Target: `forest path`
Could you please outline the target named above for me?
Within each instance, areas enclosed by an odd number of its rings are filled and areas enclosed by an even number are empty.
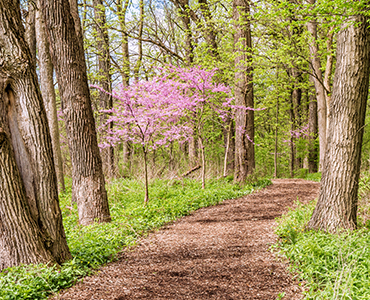
[[[276,223],[274,219],[287,211],[287,207],[292,206],[295,200],[306,202],[318,196],[319,183],[297,179],[273,179],[273,185],[255,193],[238,199],[228,200],[219,205],[201,209],[172,223],[142,239],[139,245],[133,249],[124,251],[121,259],[102,268],[96,275],[85,278],[83,282],[61,293],[55,299],[123,300],[131,299],[248,299],[275,300],[284,291],[286,300],[301,299],[301,289],[286,270],[286,265],[276,260],[274,254],[269,251],[270,245],[278,239],[274,233]]]

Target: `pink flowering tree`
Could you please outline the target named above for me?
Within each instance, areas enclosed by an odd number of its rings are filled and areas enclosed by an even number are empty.
[[[117,100],[114,108],[105,112],[112,114],[104,126],[105,127],[103,141],[99,146],[102,148],[128,141],[140,145],[143,151],[144,163],[145,187],[145,197],[144,202],[145,204],[149,201],[148,183],[148,166],[147,156],[149,151],[157,149],[158,147],[167,146],[174,141],[184,141],[188,138],[190,131],[187,123],[182,120],[185,114],[187,102],[183,98],[182,92],[178,89],[166,82],[161,81],[160,78],[156,78],[151,81],[141,81],[129,87],[122,87],[119,91],[115,90],[112,95]],[[112,122],[114,123],[114,128],[107,125]]]
[[[232,105],[233,100],[230,88],[226,85],[215,82],[214,77],[217,70],[207,71],[198,66],[186,69],[169,65],[163,68],[158,69],[158,75],[150,81],[142,81],[128,87],[122,87],[119,91],[115,90],[112,95],[117,100],[114,108],[106,112],[112,114],[105,126],[102,148],[128,141],[142,146],[144,158],[145,184],[145,203],[149,200],[148,188],[147,155],[149,151],[167,146],[174,141],[185,141],[196,137],[200,146],[202,162],[202,188],[205,188],[205,168],[206,164],[205,145],[206,132],[203,128],[207,122],[217,122],[224,125],[226,119],[231,119],[233,110],[238,109],[250,109]],[[108,124],[114,121],[114,127],[110,130]]]

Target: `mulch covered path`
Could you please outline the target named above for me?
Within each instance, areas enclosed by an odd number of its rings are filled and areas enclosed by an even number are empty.
[[[258,192],[238,199],[228,200],[219,205],[202,209],[176,221],[142,239],[138,247],[123,251],[121,259],[104,267],[95,275],[85,278],[83,282],[57,295],[54,299],[96,299],[100,300],[151,299],[249,299],[274,300],[284,291],[286,300],[301,299],[302,290],[287,271],[284,263],[277,260],[275,255],[269,251],[270,245],[278,239],[274,233],[275,219],[287,210],[297,198],[302,202],[306,202],[317,197],[319,183],[296,179],[273,180],[274,184]]]

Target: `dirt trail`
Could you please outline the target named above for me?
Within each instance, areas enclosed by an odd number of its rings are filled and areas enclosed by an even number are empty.
[[[254,194],[237,199],[226,201],[220,205],[198,210],[191,215],[180,219],[143,239],[138,247],[131,251],[125,251],[120,260],[104,267],[94,276],[85,278],[83,282],[61,293],[56,299],[122,300],[129,299],[248,299],[275,300],[280,293],[285,292],[287,300],[301,299],[301,290],[287,272],[285,264],[277,261],[274,255],[269,250],[270,245],[278,238],[274,235],[275,218],[279,216],[298,199],[305,202],[317,197],[319,183],[295,179],[273,180],[274,184]]]

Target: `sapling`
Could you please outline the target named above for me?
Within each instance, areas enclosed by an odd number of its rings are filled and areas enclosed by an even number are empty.
[[[214,79],[217,70],[207,71],[198,66],[186,69],[169,65],[163,68],[158,68],[158,75],[149,81],[140,81],[128,87],[123,86],[118,90],[113,91],[112,96],[118,100],[113,109],[104,112],[112,114],[104,126],[104,142],[99,146],[103,147],[129,141],[141,145],[143,152],[145,180],[145,195],[144,204],[149,200],[148,185],[147,156],[149,151],[168,146],[175,141],[187,141],[195,137],[199,142],[202,160],[202,188],[205,188],[205,167],[206,163],[205,152],[205,136],[204,125],[209,121],[217,121],[223,124],[230,118],[234,109],[253,109],[232,105],[231,89],[224,84],[216,83]],[[115,125],[112,129],[107,125],[113,121]]]

